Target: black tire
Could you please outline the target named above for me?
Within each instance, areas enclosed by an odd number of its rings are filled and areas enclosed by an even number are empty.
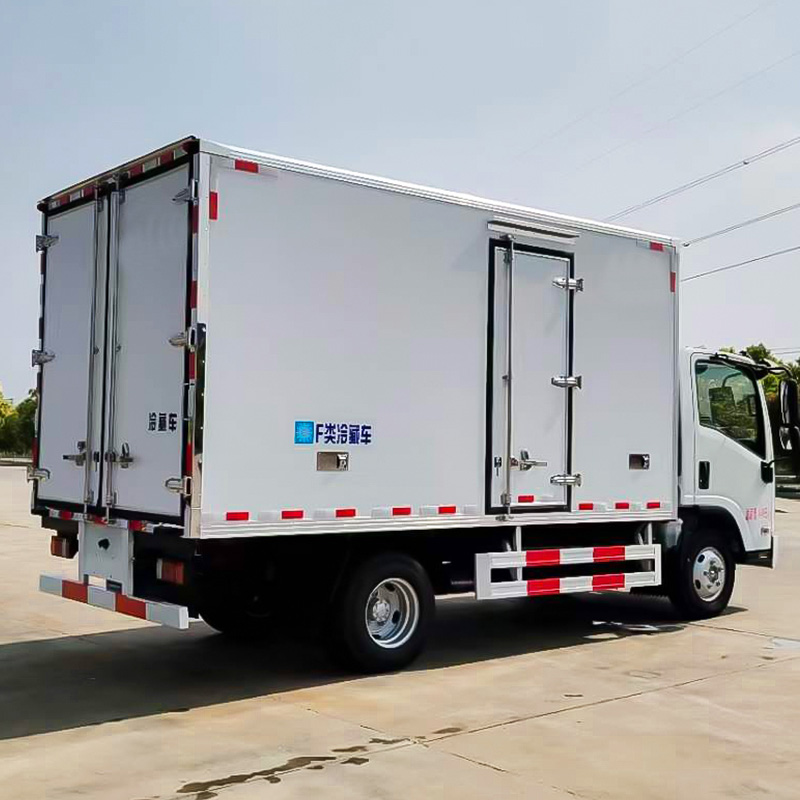
[[[713,531],[697,530],[689,534],[667,561],[665,565],[665,581],[669,599],[685,619],[699,619],[717,616],[727,607],[734,587],[736,563],[726,538]],[[703,572],[703,562],[717,566],[720,559],[724,565],[722,577],[712,569],[709,574]],[[701,574],[697,576],[695,570],[696,561]]]
[[[388,553],[375,556],[356,564],[348,570],[334,603],[331,631],[331,643],[334,654],[340,662],[349,667],[365,673],[376,673],[401,669],[413,661],[423,648],[433,621],[435,610],[435,598],[429,577],[423,567],[411,557],[397,553]],[[416,604],[416,614],[410,611],[404,616],[415,617],[415,622],[404,627],[402,609],[404,599],[410,608],[412,593]],[[399,609],[381,623],[380,617],[392,609],[395,599]],[[380,588],[381,593],[375,596],[369,611],[367,607],[373,592]],[[374,635],[370,633],[367,620],[371,617]],[[375,637],[383,637],[386,641],[381,645]],[[392,640],[392,632],[396,630],[396,638]]]
[[[207,593],[203,600],[200,612],[203,621],[220,633],[237,640],[262,641],[273,633],[275,625],[275,617],[273,605],[269,598],[255,586],[251,584],[249,588],[241,587],[236,589],[214,590]]]

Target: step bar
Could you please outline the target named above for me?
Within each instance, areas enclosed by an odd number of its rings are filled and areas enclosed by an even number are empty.
[[[129,596],[100,587],[57,576],[40,574],[39,588],[41,592],[72,600],[181,630],[189,629],[188,607],[168,603],[141,599]]]
[[[515,551],[477,554],[475,567],[477,600],[482,600],[628,589],[636,587],[661,585],[661,545],[647,544]],[[613,572],[580,576],[536,578],[525,580],[521,579],[521,569],[526,568],[549,567],[568,565],[625,562],[628,561],[650,561],[654,564],[652,570],[636,572]],[[511,581],[492,581],[492,571],[499,569],[516,569],[518,579]]]

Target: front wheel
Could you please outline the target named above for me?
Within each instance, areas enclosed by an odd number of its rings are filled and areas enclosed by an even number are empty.
[[[712,531],[695,531],[686,542],[681,544],[676,559],[666,571],[668,593],[671,600],[678,610],[688,619],[698,619],[712,617],[721,613],[728,605],[734,586],[736,564],[729,546],[723,537]]]
[[[362,562],[351,569],[336,600],[333,618],[333,644],[336,655],[348,665],[364,672],[381,672],[399,669],[410,663],[419,653],[423,647],[434,616],[435,598],[427,573],[417,561],[403,554],[382,554]]]

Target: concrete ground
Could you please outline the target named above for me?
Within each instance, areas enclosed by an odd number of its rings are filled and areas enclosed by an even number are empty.
[[[102,798],[106,800],[246,800],[250,798],[517,798],[619,800],[630,798],[797,798],[800,794],[800,501],[780,500],[781,563],[776,571],[743,567],[729,612],[715,620],[687,625],[676,620],[665,600],[616,594],[480,604],[463,599],[440,602],[434,639],[421,660],[401,674],[356,678],[336,670],[314,642],[282,638],[266,648],[231,644],[198,622],[187,632],[173,631],[36,592],[39,571],[70,571],[75,565],[48,556],[48,536],[27,513],[28,491],[21,468],[3,467],[0,478],[0,796],[12,798]]]

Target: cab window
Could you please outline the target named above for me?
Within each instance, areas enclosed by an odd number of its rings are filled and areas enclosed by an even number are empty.
[[[734,366],[722,363],[698,362],[695,368],[699,420],[701,425],[717,430],[762,458],[766,455],[763,417],[758,387],[753,376],[747,372]]]

